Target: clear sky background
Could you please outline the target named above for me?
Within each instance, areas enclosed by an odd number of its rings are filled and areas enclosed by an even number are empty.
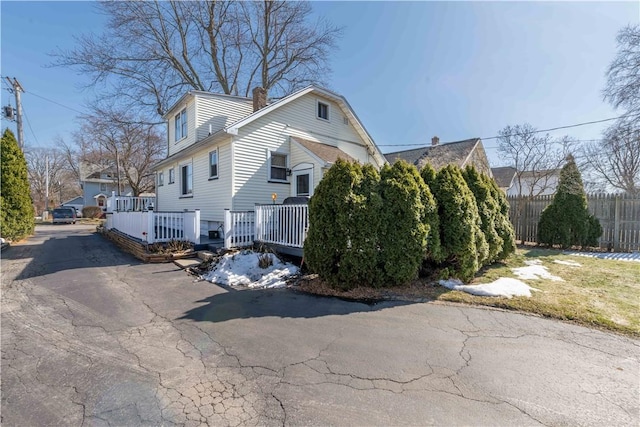
[[[617,32],[626,25],[640,22],[640,1],[624,2],[313,2],[314,11],[344,29],[344,35],[332,57],[333,74],[327,79],[329,87],[345,96],[384,153],[430,144],[431,136],[438,135],[443,143],[479,136],[489,138],[507,125],[528,122],[541,129],[604,119],[621,115],[602,100],[606,69],[615,55]],[[100,30],[105,20],[90,2],[10,2],[3,0],[1,4],[1,45],[2,105],[16,104],[6,89],[4,76],[17,77],[24,87],[25,139],[29,146],[53,146],[57,136],[70,142],[72,132],[77,128],[76,117],[92,94],[81,86],[88,81],[71,70],[46,67],[54,60],[47,54],[58,48],[73,48],[73,35]],[[558,136],[567,134],[579,139],[598,139],[607,123],[551,132]],[[496,140],[484,139],[492,166],[503,164],[497,155]],[[15,130],[15,124],[2,119],[2,126]]]

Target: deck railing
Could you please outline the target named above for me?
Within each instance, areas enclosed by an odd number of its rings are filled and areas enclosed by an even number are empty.
[[[232,211],[228,209],[225,209],[224,224],[224,246],[228,249],[236,247],[243,247],[252,246],[254,242],[255,218],[255,213],[252,211]]]
[[[107,212],[112,212],[116,211],[121,212],[133,211],[137,212],[146,211],[150,208],[154,208],[155,197],[146,197],[124,196],[116,196],[114,191],[112,192],[112,196],[107,199]]]
[[[200,243],[200,210],[179,212],[156,212],[148,210],[144,211],[121,212],[117,211],[107,213],[107,219],[104,226],[108,229],[115,229],[123,233],[147,243],[164,242],[172,240],[186,240],[196,244]]]
[[[279,245],[297,248],[302,248],[307,234],[309,221],[308,216],[308,205],[304,204],[293,204],[289,205],[256,205],[255,234],[255,242]]]

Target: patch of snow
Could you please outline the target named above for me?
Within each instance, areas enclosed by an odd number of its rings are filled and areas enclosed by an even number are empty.
[[[262,254],[251,251],[243,251],[238,253],[224,255],[214,269],[207,274],[203,276],[204,279],[213,283],[232,286],[242,285],[252,288],[273,288],[284,287],[286,284],[286,280],[299,273],[299,268],[289,263],[284,263],[275,254]],[[267,256],[271,259],[272,265],[264,269],[259,266],[259,256]]]
[[[581,267],[581,264],[574,261],[556,260],[554,260],[554,263],[564,265],[576,267]]]
[[[493,297],[502,296],[510,298],[514,296],[522,296],[531,297],[531,290],[535,291],[539,290],[529,286],[525,283],[517,279],[509,278],[500,278],[495,281],[490,283],[475,285],[464,285],[459,279],[440,280],[439,284],[453,290],[462,291],[473,295],[482,296],[491,296]]]
[[[575,256],[591,257],[595,258],[625,261],[640,262],[640,252],[626,253],[610,253],[588,252],[566,252],[567,254]]]
[[[563,279],[548,272],[547,267],[540,265],[543,263],[539,260],[525,260],[526,267],[513,268],[512,270],[516,276],[520,279],[525,280],[529,280],[546,279],[554,281],[564,281]]]

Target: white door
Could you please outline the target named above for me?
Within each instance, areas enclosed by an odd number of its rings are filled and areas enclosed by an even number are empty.
[[[306,196],[310,197],[313,192],[313,164],[302,164],[295,167],[292,171],[292,196]]]

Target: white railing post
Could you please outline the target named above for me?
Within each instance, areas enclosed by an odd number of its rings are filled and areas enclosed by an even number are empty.
[[[150,243],[154,243],[155,239],[155,215],[154,211],[150,210],[143,213],[147,220],[146,229],[147,242]]]
[[[230,209],[224,209],[224,245],[225,249],[230,249],[232,244],[232,238],[231,240],[232,230],[232,225],[231,214]]]
[[[184,239],[196,244],[200,243],[200,210],[193,211],[185,211],[183,214],[183,235]]]
[[[112,193],[111,197],[107,199],[107,212],[112,212],[118,209],[115,209],[115,202],[116,204],[115,195],[115,191],[112,191]]]

